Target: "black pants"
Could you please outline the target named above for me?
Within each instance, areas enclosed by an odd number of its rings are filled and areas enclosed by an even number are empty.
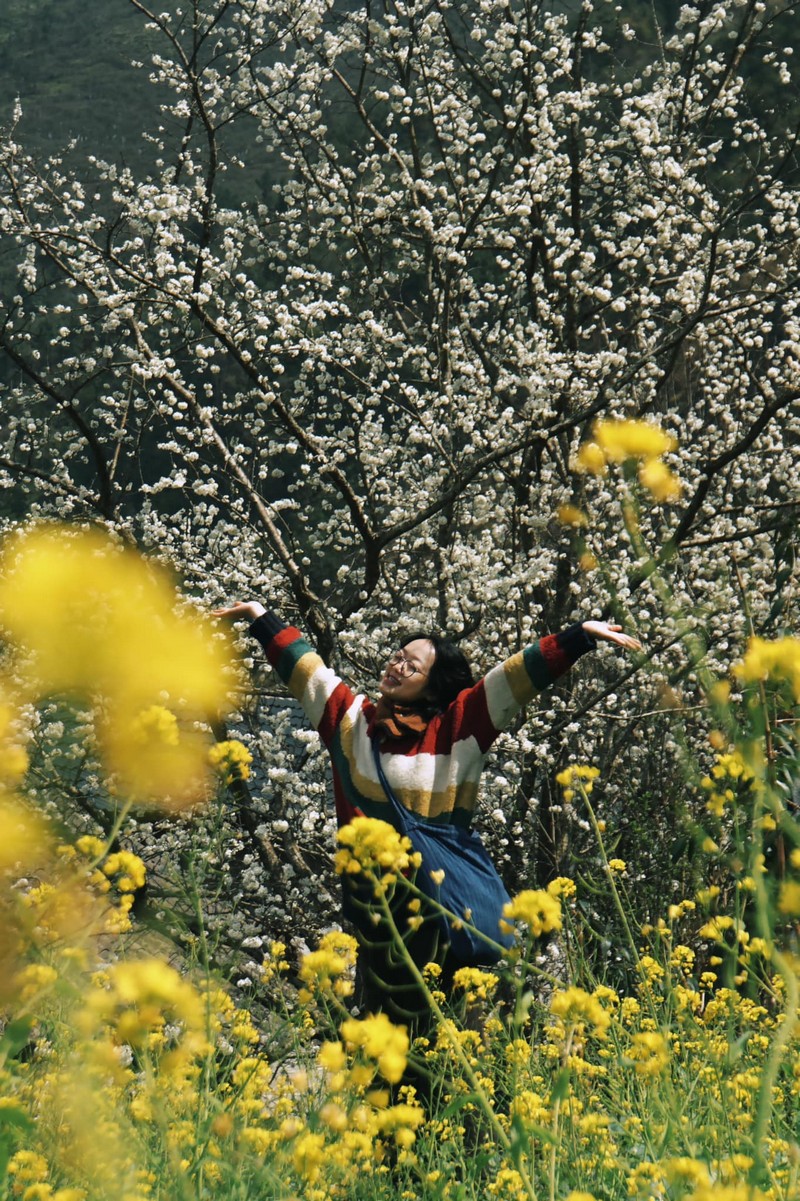
[[[369,900],[356,895],[347,898],[346,910],[354,923],[359,944],[356,980],[356,1001],[363,1013],[383,1012],[395,1023],[406,1025],[412,1038],[427,1031],[434,1020],[427,999],[410,968],[389,922]],[[454,969],[449,952],[449,945],[442,935],[437,916],[421,909],[422,923],[417,930],[408,926],[409,916],[407,895],[402,894],[389,901],[392,915],[407,952],[420,972],[428,963],[436,963],[441,969],[441,974],[430,981],[431,987],[449,993]]]

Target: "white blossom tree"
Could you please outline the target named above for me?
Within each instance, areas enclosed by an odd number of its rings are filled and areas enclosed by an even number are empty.
[[[603,768],[606,806],[648,873],[663,850],[650,820],[676,821],[684,805],[678,743],[702,734],[686,627],[702,633],[713,663],[730,663],[750,626],[764,633],[797,619],[796,543],[800,373],[796,78],[793,69],[794,6],[771,0],[703,0],[658,27],[606,0],[570,5],[524,0],[198,0],[156,8],[129,0],[162,43],[151,77],[171,98],[155,131],[158,169],[141,179],[119,163],[89,159],[79,177],[58,161],[32,162],[9,122],[0,154],[2,417],[0,472],[8,522],[42,514],[106,524],[174,564],[203,604],[257,595],[300,624],[348,676],[368,686],[403,622],[444,627],[461,640],[478,668],[578,617],[613,612],[647,642],[649,671],[598,656],[528,713],[524,725],[502,739],[484,784],[491,843],[518,884],[559,865],[581,823],[556,805],[550,782],[557,765],[589,756]],[[253,696],[242,697],[242,722],[261,766],[251,795],[230,818],[239,831],[240,883],[270,930],[310,907],[330,844],[324,758],[314,737],[294,723],[272,680],[256,671]],[[620,504],[635,485],[623,473],[576,475],[573,456],[599,416],[654,420],[679,441],[670,460],[684,491],[667,506],[642,498],[640,543],[620,521]],[[590,521],[579,537],[555,517],[561,505],[579,505]]]

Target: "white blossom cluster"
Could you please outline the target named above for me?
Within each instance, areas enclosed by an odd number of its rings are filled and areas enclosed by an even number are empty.
[[[703,748],[704,722],[695,689],[696,632],[714,669],[726,671],[751,628],[766,635],[796,624],[800,341],[796,87],[790,11],[766,0],[683,6],[673,27],[653,33],[639,7],[587,0],[573,10],[524,0],[409,0],[366,5],[317,0],[203,0],[157,14],[163,49],[150,66],[154,83],[171,97],[154,131],[159,167],[145,179],[119,163],[88,160],[79,178],[57,160],[33,163],[9,126],[0,151],[2,419],[0,485],[5,523],[41,516],[104,522],[179,569],[189,594],[205,605],[258,597],[303,628],[352,683],[369,689],[400,628],[440,627],[457,636],[480,672],[527,642],[580,618],[613,613],[644,640],[650,663],[641,670],[606,650],[585,661],[499,741],[483,782],[488,840],[517,885],[529,884],[589,843],[577,810],[561,807],[552,777],[567,761],[594,761],[602,770],[601,803],[622,834],[646,813],[677,821],[685,803],[680,745]],[[253,692],[241,698],[239,729],[255,757],[249,829],[228,811],[225,858],[236,857],[236,884],[219,913],[244,940],[331,920],[331,816],[324,752],[253,654]],[[680,500],[657,506],[619,469],[598,477],[575,474],[574,455],[599,416],[653,420],[678,440],[668,464],[683,482]],[[142,828],[155,863],[191,839],[190,827]],[[562,504],[580,505],[590,521],[581,539],[555,517]],[[642,544],[629,535],[620,516],[630,494],[639,495]]]

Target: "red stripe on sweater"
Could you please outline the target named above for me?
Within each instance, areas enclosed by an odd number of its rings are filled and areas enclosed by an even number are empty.
[[[352,691],[340,680],[326,702],[318,728],[318,732],[325,746],[329,746],[337,728],[343,716],[353,699]]]
[[[557,635],[548,635],[540,638],[539,649],[551,675],[554,679],[566,672],[571,666],[573,661],[564,651],[561,647]]]
[[[350,823],[355,817],[363,816],[363,812],[349,801],[345,795],[339,779],[334,774],[334,788],[335,806],[337,818],[337,827],[340,828]]]
[[[300,640],[304,637],[296,627],[288,626],[279,631],[271,640],[267,648],[267,654],[271,663],[277,662],[283,649]]]
[[[484,681],[480,680],[475,686],[461,692],[436,726],[435,753],[445,755],[449,754],[454,743],[473,736],[484,754],[497,737],[498,732],[490,718]]]

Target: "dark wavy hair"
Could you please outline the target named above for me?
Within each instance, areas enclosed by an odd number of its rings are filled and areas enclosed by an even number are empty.
[[[460,692],[474,684],[474,677],[469,663],[464,654],[453,641],[432,632],[416,631],[404,637],[401,645],[402,649],[415,640],[425,640],[432,644],[435,654],[434,662],[428,677],[427,690],[428,696],[424,698],[415,706],[427,717],[443,712],[453,702]]]

